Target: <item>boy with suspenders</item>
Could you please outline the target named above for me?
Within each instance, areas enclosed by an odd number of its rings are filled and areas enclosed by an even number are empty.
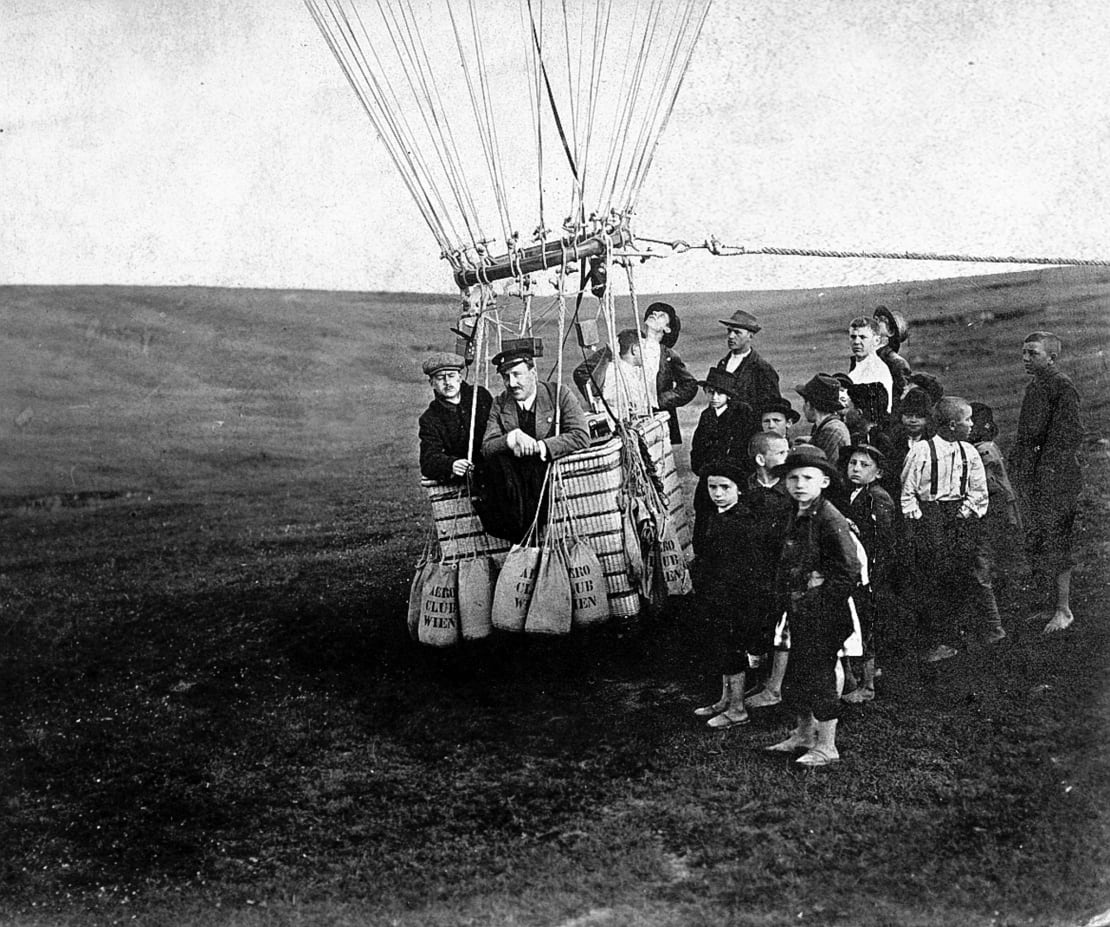
[[[963,605],[970,604],[975,610],[982,637],[988,643],[996,643],[1006,638],[991,583],[991,564],[981,521],[988,509],[988,491],[984,465],[975,447],[967,441],[972,424],[970,403],[960,397],[945,396],[934,407],[935,437],[916,443],[908,452],[902,472],[901,510],[912,551],[918,612],[922,620],[924,636],[923,661],[934,662],[956,656],[956,647],[967,627],[958,620]]]

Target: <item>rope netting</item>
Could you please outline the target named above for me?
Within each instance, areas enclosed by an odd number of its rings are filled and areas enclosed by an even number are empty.
[[[430,5],[413,0],[303,0],[384,145],[443,254],[456,272],[486,268],[495,254],[517,255],[531,243],[564,240],[622,225],[633,210],[681,88],[712,0],[641,0],[631,7],[616,0],[444,0]],[[558,220],[548,221],[552,192],[564,195]],[[530,116],[528,138],[504,130],[520,122]],[[539,216],[532,231],[517,224],[521,215]]]

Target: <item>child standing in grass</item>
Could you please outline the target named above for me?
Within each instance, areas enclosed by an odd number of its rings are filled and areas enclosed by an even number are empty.
[[[756,471],[749,476],[741,496],[753,512],[760,546],[765,549],[772,565],[777,564],[787,523],[794,508],[784,481],[773,472],[786,460],[789,450],[789,441],[776,431],[765,431],[754,436],[748,446]],[[765,632],[761,648],[750,653],[764,658],[771,657],[770,670],[763,685],[746,698],[744,704],[748,709],[772,706],[781,703],[781,689],[789,652],[783,647],[773,648],[774,625],[778,617],[772,607],[774,573],[773,566],[761,578],[767,606]]]
[[[853,629],[847,600],[860,579],[860,565],[848,520],[824,497],[824,491],[840,478],[819,447],[800,446],[791,451],[784,463],[774,471],[785,481],[796,508],[788,523],[776,579],[777,613],[785,612],[790,645],[790,656],[784,681],[784,700],[796,714],[797,726],[785,740],[765,749],[777,752],[806,751],[796,762],[804,766],[824,766],[840,761],[835,739],[839,709],[836,676],[838,653]]]
[[[863,656],[862,679],[859,685],[843,696],[844,701],[855,704],[873,700],[875,696],[876,658],[875,641],[878,627],[889,615],[889,600],[888,579],[894,548],[894,502],[879,482],[885,465],[885,454],[873,445],[858,444],[848,448],[847,477],[849,494],[844,513],[855,525],[868,560],[868,584],[853,595],[860,622],[863,639]]]
[[[704,389],[708,403],[700,417],[693,436],[690,453],[691,469],[699,478],[694,495],[695,525],[692,539],[695,556],[703,554],[705,526],[714,508],[707,491],[706,480],[707,466],[718,460],[728,460],[744,471],[751,469],[747,455],[748,441],[758,429],[758,424],[751,406],[737,398],[737,383],[733,376],[722,369],[710,368],[705,380],[698,382]]]
[[[1017,496],[1010,482],[1003,457],[995,441],[997,430],[991,406],[978,402],[971,402],[972,427],[969,439],[975,446],[983,462],[986,474],[989,502],[984,524],[995,572],[995,589],[1000,595],[1002,586],[1015,576],[1028,571],[1022,547],[1024,540],[1024,531],[1018,507]]]
[[[756,516],[739,495],[748,475],[732,461],[719,459],[708,464],[704,472],[709,497],[714,508],[706,516],[703,553],[698,558],[696,590],[698,608],[713,637],[722,686],[719,701],[695,709],[695,715],[708,718],[708,727],[721,730],[750,721],[743,702],[745,676],[749,652],[758,652],[766,635],[768,604],[762,591],[766,586],[766,575],[774,568],[771,553],[761,541]]]
[[[992,587],[990,559],[984,540],[981,519],[986,515],[989,501],[985,470],[976,448],[967,441],[972,425],[970,404],[962,398],[946,395],[935,406],[933,418],[937,434],[912,446],[902,470],[901,506],[906,534],[912,546],[915,598],[926,641],[922,659],[929,663],[946,659],[958,653],[955,645],[963,634],[958,618],[967,603],[972,605],[986,643],[996,643],[1006,638]]]

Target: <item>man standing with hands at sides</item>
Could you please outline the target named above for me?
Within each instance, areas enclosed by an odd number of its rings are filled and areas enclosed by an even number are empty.
[[[516,542],[522,538],[536,515],[549,462],[589,446],[589,433],[586,417],[576,397],[566,387],[539,379],[531,347],[505,349],[492,358],[507,389],[493,401],[482,445],[482,500],[478,513],[488,533]]]
[[[421,366],[434,393],[433,401],[419,418],[420,470],[423,477],[443,483],[459,481],[473,471],[477,448],[484,435],[492,401],[489,391],[480,386],[474,387],[462,380],[466,362],[463,357],[451,353],[441,352],[429,356]],[[477,390],[477,404],[474,396]]]
[[[858,317],[850,322],[848,331],[851,355],[850,368],[848,375],[854,383],[861,384],[875,382],[880,384],[886,389],[886,413],[891,411],[894,392],[891,370],[877,353],[880,345],[879,334],[879,323],[870,318]]]
[[[730,351],[715,365],[732,375],[736,383],[737,400],[748,404],[754,408],[759,408],[768,401],[781,398],[778,375],[775,369],[755,351],[752,345],[755,336],[762,328],[755,316],[739,308],[729,319],[718,320],[727,328],[727,344]]]
[[[1035,576],[1045,582],[1050,575],[1055,588],[1055,604],[1051,610],[1034,617],[1048,619],[1043,630],[1046,634],[1066,629],[1075,620],[1070,608],[1070,580],[1074,563],[1071,547],[1071,533],[1082,483],[1078,452],[1084,431],[1079,416],[1079,396],[1073,384],[1056,366],[1061,347],[1060,339],[1050,332],[1036,331],[1026,337],[1022,346],[1022,360],[1026,373],[1032,376],[1024,395],[1019,417],[1017,435],[1010,454],[1009,471],[1017,493],[1025,524],[1027,554]]]

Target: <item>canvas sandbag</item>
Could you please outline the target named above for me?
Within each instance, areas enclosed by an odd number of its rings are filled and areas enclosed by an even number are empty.
[[[659,542],[659,566],[669,595],[688,595],[692,590],[692,583],[685,557],[672,518],[666,518]]]
[[[572,624],[572,594],[566,559],[560,545],[545,545],[540,558],[534,589],[526,617],[525,631],[529,633],[555,635],[564,635],[570,632]]]
[[[596,553],[588,543],[582,540],[576,540],[567,551],[567,571],[571,586],[572,606],[572,623],[574,627],[585,627],[605,621],[610,617],[607,582],[602,565]]]
[[[458,601],[461,632],[463,640],[478,640],[489,636],[492,631],[492,612],[493,598],[490,561],[486,556],[461,560],[458,565]]]
[[[492,609],[492,627],[499,630],[519,632],[524,630],[529,605],[533,594],[540,555],[539,547],[514,545],[506,556],[495,585]]]
[[[460,639],[458,612],[458,566],[440,561],[430,565],[422,586],[422,599],[418,633],[420,643],[430,646],[441,647],[454,646]]]
[[[417,563],[410,589],[407,623],[409,634],[413,641],[419,641],[419,630],[424,582],[433,564],[422,561]]]

